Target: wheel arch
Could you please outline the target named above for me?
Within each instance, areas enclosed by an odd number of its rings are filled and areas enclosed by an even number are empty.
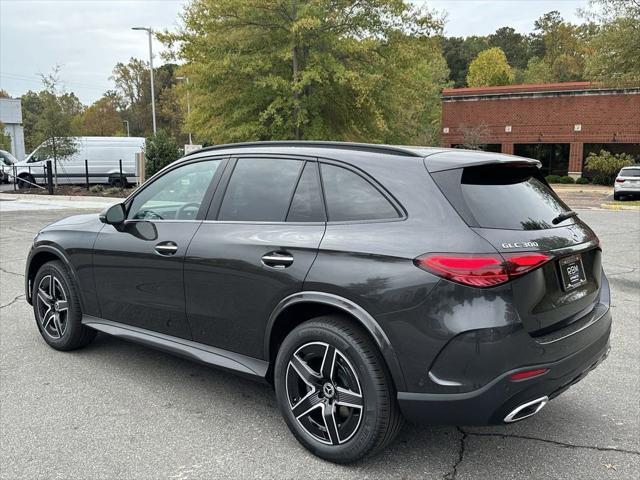
[[[30,254],[27,264],[25,275],[25,288],[26,298],[29,304],[32,304],[32,282],[38,271],[45,263],[56,260],[60,261],[64,264],[76,285],[79,284],[75,270],[67,257],[62,250],[52,245],[41,245],[34,248]],[[82,307],[82,298],[79,294],[79,300]]]
[[[379,349],[388,368],[397,391],[405,391],[405,380],[397,357],[389,339],[378,323],[365,309],[353,302],[337,295],[321,292],[305,291],[288,296],[278,304],[270,316],[266,328],[264,344],[265,357],[269,362],[270,366],[267,375],[267,380],[271,379],[275,357],[280,345],[288,333],[303,322],[322,315],[333,314],[338,314],[350,319],[364,328]]]

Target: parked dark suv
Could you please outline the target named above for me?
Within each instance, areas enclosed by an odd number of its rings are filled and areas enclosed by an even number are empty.
[[[55,349],[70,350],[87,345],[98,330],[273,383],[281,413],[296,438],[314,454],[334,462],[349,462],[380,450],[392,440],[405,419],[433,424],[491,424],[517,421],[537,413],[546,403],[592,370],[608,354],[611,323],[608,283],[602,269],[598,237],[550,190],[535,160],[492,153],[430,148],[312,142],[273,142],[218,146],[193,153],[162,170],[124,201],[99,215],[76,215],[44,228],[36,237],[27,262],[26,291],[44,340]]]

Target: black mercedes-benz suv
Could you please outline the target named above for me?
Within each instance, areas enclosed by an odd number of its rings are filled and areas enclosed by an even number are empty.
[[[405,419],[432,424],[490,424],[514,422],[535,414],[551,399],[582,378],[608,355],[611,324],[609,285],[601,267],[601,251],[597,237],[548,187],[537,160],[477,151],[322,142],[269,142],[218,146],[194,152],[162,170],[123,201],[100,214],[72,216],[42,229],[34,240],[26,267],[26,292],[43,339],[56,350],[72,350],[90,343],[98,330],[272,383],[282,415],[296,438],[313,453],[329,461],[347,463],[380,450],[393,439]]]

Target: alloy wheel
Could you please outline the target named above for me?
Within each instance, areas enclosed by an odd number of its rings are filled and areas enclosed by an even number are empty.
[[[66,330],[68,321],[68,303],[66,293],[60,281],[52,274],[48,274],[41,279],[37,287],[36,304],[37,308],[38,320],[44,332],[51,338],[57,340],[63,337]]]
[[[333,346],[323,342],[309,342],[298,348],[292,356],[287,366],[286,377],[286,389],[290,407],[293,415],[304,431],[319,442],[330,445],[338,445],[347,442],[357,431],[361,423],[364,411],[364,400],[358,375],[344,354]]]

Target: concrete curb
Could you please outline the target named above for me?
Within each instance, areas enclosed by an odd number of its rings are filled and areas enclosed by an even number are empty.
[[[124,200],[124,198],[116,197],[81,196],[50,195],[26,194],[2,193],[0,198],[7,200],[30,200],[40,202],[57,202],[61,201],[66,202],[70,201],[83,202],[87,202],[106,203],[111,202],[116,203]]]
[[[600,207],[604,209],[613,210],[619,210],[636,211],[640,211],[640,206],[630,205],[607,204],[601,204]]]

